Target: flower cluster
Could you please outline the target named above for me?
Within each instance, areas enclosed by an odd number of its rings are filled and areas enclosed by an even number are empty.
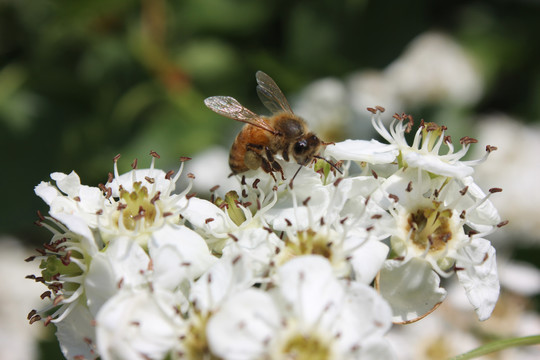
[[[52,182],[43,182],[34,189],[50,208],[48,216],[41,216],[37,223],[52,232],[52,239],[31,260],[40,260],[41,276],[30,276],[49,288],[41,297],[49,304],[28,314],[30,322],[54,323],[63,354],[69,359],[343,359],[393,359],[397,355],[385,336],[393,323],[410,323],[425,317],[444,300],[446,293],[439,280],[456,274],[480,320],[488,319],[498,298],[499,288],[494,249],[485,237],[504,224],[488,198],[500,188],[485,193],[473,182],[474,169],[496,148],[488,146],[486,157],[472,161],[462,161],[474,139],[461,138],[461,149],[455,150],[443,126],[421,122],[410,146],[405,135],[413,130],[413,117],[397,114],[388,129],[382,124],[382,107],[371,109],[373,126],[387,142],[350,140],[326,146],[324,157],[303,167],[276,158],[283,170],[283,178],[254,169],[237,176],[238,187],[221,192],[212,187],[210,200],[189,193],[195,176],[187,173],[188,186],[179,192],[175,189],[187,158],[182,158],[179,172],[166,172],[154,167],[158,156],[154,151],[149,169],[134,169],[122,175],[117,171],[117,157],[106,184],[95,187],[82,185],[77,174],[51,173]]]

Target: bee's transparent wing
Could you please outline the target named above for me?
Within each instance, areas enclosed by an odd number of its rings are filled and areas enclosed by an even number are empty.
[[[204,100],[205,105],[210,109],[215,112],[226,117],[258,127],[274,134],[278,133],[266,120],[243,106],[234,98],[227,96],[213,96],[215,97],[210,97]]]
[[[261,100],[266,107],[273,113],[285,112],[291,114],[293,113],[289,104],[283,93],[272,78],[262,71],[258,71],[256,74],[256,79],[258,84],[257,88],[257,92]]]

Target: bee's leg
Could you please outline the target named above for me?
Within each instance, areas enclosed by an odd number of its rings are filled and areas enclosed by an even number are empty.
[[[246,152],[244,157],[244,161],[247,167],[253,170],[260,168],[265,172],[270,174],[276,182],[276,179],[273,173],[275,171],[271,163],[265,158],[264,154],[264,150],[263,146],[256,144],[252,144],[250,143],[246,145]]]
[[[275,181],[277,181],[276,177],[274,175],[274,170],[272,166],[268,160],[262,157],[261,158],[261,167],[265,172],[270,174],[274,180]]]
[[[286,146],[282,153],[283,159],[287,162],[289,162],[288,148]]]
[[[273,171],[281,172],[280,173],[283,181],[284,180],[285,180],[284,174],[281,166],[275,159],[269,147],[265,147],[266,155],[266,157],[268,161],[271,165]]]

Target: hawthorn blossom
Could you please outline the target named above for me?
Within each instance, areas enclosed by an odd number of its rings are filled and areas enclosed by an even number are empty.
[[[301,358],[344,359],[393,359],[394,354],[389,345],[382,337],[389,329],[391,324],[389,307],[373,289],[357,282],[345,283],[339,281],[334,277],[332,268],[326,259],[319,256],[303,256],[292,260],[278,270],[275,286],[271,291],[266,292],[253,288],[238,293],[230,297],[212,317],[209,321],[207,334],[210,347],[214,353],[225,359],[256,359],[260,358],[281,359],[290,357]]]
[[[481,159],[465,161],[461,159],[467,154],[471,144],[476,143],[475,139],[468,137],[460,138],[461,149],[454,152],[454,147],[449,136],[445,135],[446,127],[422,121],[415,134],[412,144],[407,143],[406,134],[411,132],[414,123],[413,119],[410,115],[402,114],[395,114],[388,130],[382,120],[382,114],[385,109],[381,107],[367,108],[372,113],[371,122],[376,131],[389,143],[385,145],[374,140],[369,142],[364,140],[348,140],[329,147],[326,152],[337,159],[344,160],[362,161],[371,164],[385,164],[396,163],[399,168],[410,167],[422,169],[436,175],[464,178],[473,174],[475,166],[485,161],[490,152],[497,148],[487,145],[485,154]],[[446,154],[440,154],[443,145],[448,148]]]
[[[384,69],[384,77],[397,95],[404,102],[411,105],[441,101],[448,102],[458,105],[465,106],[471,104],[475,104],[483,93],[483,80],[480,72],[473,60],[461,45],[449,36],[443,33],[433,32],[425,32],[414,39],[407,47],[403,54]]]
[[[252,264],[247,268],[256,276],[261,276],[267,272],[273,257],[280,249],[282,242],[263,219],[263,214],[277,202],[277,190],[275,186],[267,195],[262,188],[257,187],[257,180],[252,183],[249,195],[246,189],[249,185],[243,180],[242,189],[243,199],[234,191],[228,192],[224,198],[213,199],[215,202],[197,198],[191,198],[183,212],[183,216],[199,235],[200,234],[214,254],[233,258],[240,255]],[[253,211],[251,199],[257,204]]]
[[[147,288],[151,282],[153,288],[172,293],[174,298],[187,299],[181,289],[201,275],[217,260],[211,253],[203,238],[192,230],[184,226],[180,214],[187,204],[189,187],[179,194],[172,194],[183,166],[176,176],[153,167],[157,154],[153,153],[150,169],[134,170],[122,175],[118,173],[115,157],[114,175],[109,176],[108,187],[95,188],[81,185],[79,177],[73,172],[69,175],[54,173],[50,176],[56,180],[56,184],[42,182],[36,188],[36,192],[50,207],[50,216],[41,216],[37,223],[53,233],[51,241],[38,254],[27,260],[41,260],[41,276],[32,276],[36,281],[43,282],[49,289],[41,297],[48,300],[48,304],[41,310],[33,310],[28,317],[31,323],[43,319],[45,324],[54,323],[63,353],[69,358],[83,356],[90,359],[100,355],[96,350],[96,331],[93,322],[99,315],[102,307],[121,293]]]
[[[352,278],[367,284],[371,283],[387,255],[388,247],[380,241],[388,236],[384,223],[390,218],[385,211],[375,203],[368,200],[369,195],[378,187],[378,181],[372,177],[360,177],[340,178],[328,184],[319,184],[318,190],[320,195],[318,200],[309,195],[308,187],[297,187],[289,189],[289,193],[270,210],[266,213],[265,218],[271,223],[273,228],[282,231],[284,244],[274,259],[274,265],[279,266],[296,257],[304,255],[321,255],[330,261],[337,277]]]
[[[497,212],[489,200],[489,196],[499,190],[494,188],[487,196],[469,180],[464,182],[470,185],[464,186],[461,181],[440,177],[431,178],[428,173],[409,168],[399,171],[384,182],[380,190],[386,197],[382,202],[387,204],[390,213],[395,218],[395,227],[391,237],[392,256],[381,271],[378,281],[380,291],[391,304],[394,309],[394,321],[405,322],[417,320],[422,317],[444,299],[446,291],[440,288],[438,276],[449,277],[455,272],[478,316],[481,321],[487,319],[492,311],[498,297],[499,289],[494,248],[483,238],[497,229],[502,224]],[[473,229],[466,234],[466,227]]]
[[[208,344],[208,324],[212,317],[223,305],[225,301],[235,294],[250,288],[257,283],[258,278],[254,277],[250,268],[253,263],[240,255],[233,257],[225,255],[195,282],[191,286],[189,292],[190,307],[184,314],[185,322],[182,330],[182,334],[178,339],[171,354],[171,359],[189,359],[212,358],[217,357]]]
[[[99,313],[96,320],[97,326],[97,347],[102,359],[139,359],[143,360],[152,359],[163,359],[170,352],[181,333],[179,331],[183,322],[175,294],[162,288],[142,290],[125,289],[107,301]]]
[[[444,126],[421,122],[410,145],[405,137],[414,123],[409,115],[396,115],[388,128],[381,123],[382,107],[371,108],[373,126],[388,143],[348,139],[336,144],[327,144],[311,162],[302,166],[275,156],[283,171],[267,173],[259,169],[232,176],[227,182],[211,187],[208,200],[190,193],[196,176],[189,172],[184,189],[176,190],[184,165],[185,157],[177,174],[154,167],[158,155],[153,151],[150,167],[119,174],[116,156],[113,170],[105,184],[97,187],[82,185],[77,173],[51,173],[52,182],[41,182],[34,191],[49,205],[49,214],[36,222],[52,232],[52,240],[30,260],[40,260],[41,275],[29,277],[49,287],[42,297],[48,305],[29,314],[29,322],[55,323],[62,353],[69,359],[240,359],[318,358],[323,359],[393,359],[396,355],[384,336],[393,322],[406,324],[422,319],[436,309],[448,295],[440,280],[455,275],[480,320],[488,319],[500,294],[495,251],[486,238],[504,224],[490,200],[498,187],[484,193],[474,181],[474,167],[485,160],[494,147],[488,146],[483,159],[463,161],[474,139],[462,138],[460,150],[455,151]]]

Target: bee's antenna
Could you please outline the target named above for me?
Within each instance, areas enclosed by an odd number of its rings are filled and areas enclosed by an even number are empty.
[[[341,170],[333,163],[325,158],[317,155],[315,155],[314,158],[320,159],[326,161],[330,166],[341,174],[343,174]]]
[[[290,183],[289,184],[289,185],[292,190],[293,186],[293,181],[303,166],[304,165],[300,165],[298,169],[295,173],[291,179]]]

